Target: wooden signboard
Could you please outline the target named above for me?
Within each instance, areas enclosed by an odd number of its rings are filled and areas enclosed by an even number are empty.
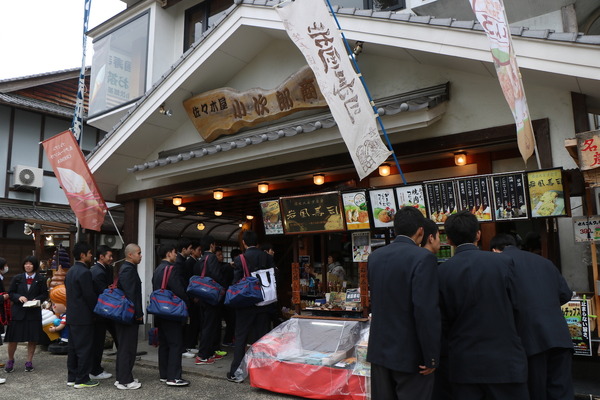
[[[244,127],[251,127],[266,121],[275,120],[299,111],[327,107],[327,104],[317,84],[313,73],[310,67],[306,66],[291,76],[277,88],[270,90],[256,88],[243,92],[230,88],[222,88],[209,91],[186,100],[183,105],[189,117],[200,134],[206,142],[211,142],[221,136],[234,134]]]
[[[280,198],[281,210],[283,218],[284,228],[286,234],[296,234],[339,231],[344,231],[344,220],[343,216],[340,196],[340,192],[328,192],[324,193],[285,197]]]
[[[598,168],[600,167],[600,130],[594,130],[596,131],[585,132],[577,134],[577,150],[579,158],[579,166],[582,171]]]

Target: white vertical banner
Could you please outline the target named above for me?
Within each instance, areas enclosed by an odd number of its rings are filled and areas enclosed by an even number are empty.
[[[323,0],[297,0],[277,9],[277,10],[291,39],[304,55],[316,78],[321,91],[327,102],[345,143],[349,151],[360,179],[366,177],[388,158],[391,153],[381,140],[376,123],[376,116],[360,79],[353,68],[338,30],[334,19],[330,14]]]

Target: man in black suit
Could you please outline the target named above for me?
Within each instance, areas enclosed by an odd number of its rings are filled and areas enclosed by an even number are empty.
[[[73,255],[76,261],[74,265],[70,268],[66,276],[65,281],[68,314],[67,321],[69,328],[68,357],[67,361],[68,375],[68,385],[72,385],[76,388],[84,388],[98,386],[98,381],[89,379],[92,366],[92,355],[93,343],[92,339],[94,332],[94,308],[97,301],[97,297],[94,287],[90,267],[93,257],[90,244],[83,242],[77,242],[73,248]]]
[[[528,399],[527,382],[527,362],[524,349],[517,332],[513,310],[517,307],[511,275],[512,261],[503,255],[482,251],[476,246],[481,234],[477,218],[467,210],[450,216],[444,224],[449,243],[456,247],[455,255],[439,267],[440,301],[442,316],[443,334],[448,343],[449,361],[449,378],[453,388],[454,398],[462,400],[477,400],[485,398],[515,400]]]
[[[499,234],[494,237],[490,243],[492,251],[501,253],[513,260],[517,303],[519,307],[517,313],[517,328],[528,357],[528,386],[531,400],[573,400],[574,390],[572,380],[572,365],[573,345],[567,324],[560,306],[571,300],[572,293],[566,281],[552,262],[534,253],[518,249],[515,238],[508,234]]]
[[[181,352],[183,336],[183,331],[184,323],[180,321],[175,321],[161,318],[155,314],[154,319],[155,323],[158,328],[159,338],[159,350],[158,355],[160,380],[165,382],[170,386],[185,386],[189,385],[189,381],[182,379],[182,356]],[[165,270],[170,267],[171,271],[166,282],[166,289],[171,291],[187,303],[188,299],[186,292],[186,288],[181,284],[182,280],[178,273],[173,267],[177,253],[174,245],[161,244],[157,250],[157,254],[161,261],[155,270],[152,280],[153,290],[161,289],[165,275]]]
[[[189,314],[189,324],[186,324],[184,330],[184,345],[186,350],[186,354],[189,358],[189,354],[193,355],[197,350],[201,323],[200,310],[197,301],[190,299],[188,308]],[[190,255],[185,261],[184,266],[184,283],[186,290],[190,279],[193,275],[194,264],[199,260],[202,255],[202,247],[200,241],[194,239],[191,241],[192,249]]]
[[[95,379],[108,379],[113,375],[105,371],[101,364],[107,329],[115,341],[116,333],[114,327],[114,323],[110,320],[95,315],[95,322],[93,338],[92,363],[91,374],[90,378]],[[90,269],[93,281],[95,293],[98,296],[113,283],[114,275],[112,264],[113,260],[113,254],[111,249],[107,245],[102,245],[98,247],[96,255],[98,261]]]
[[[368,270],[371,298],[372,321],[371,321],[367,359],[371,364],[371,391],[373,400],[411,399],[428,400],[431,396],[434,379],[434,372],[438,365],[441,333],[440,313],[438,303],[438,279],[436,258],[429,250],[419,247],[424,235],[423,226],[425,220],[421,212],[413,207],[404,207],[394,216],[394,229],[397,236],[392,243],[372,253],[368,260]]]
[[[132,324],[124,324],[119,322],[115,322],[115,326],[119,345],[117,349],[116,370],[116,379],[115,386],[119,389],[137,389],[141,387],[141,383],[134,379],[132,372],[136,357],[138,338],[138,326],[143,323],[143,317],[141,287],[141,280],[137,271],[137,265],[141,263],[142,256],[140,247],[136,244],[127,244],[125,251],[126,260],[120,268],[117,286],[134,305],[134,320]]]

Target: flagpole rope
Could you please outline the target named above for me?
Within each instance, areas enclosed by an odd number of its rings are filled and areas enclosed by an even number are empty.
[[[394,150],[380,116],[374,104],[374,101],[372,97],[356,60],[356,58],[344,34],[340,24],[329,0],[325,0],[335,21],[342,38],[350,59],[361,82],[365,90],[376,117],[377,120],[387,142],[388,148],[391,152],[396,165],[404,185],[408,184],[406,180]]]
[[[107,212],[120,239],[123,245],[125,245],[123,238],[110,211],[111,210],[107,208]]]

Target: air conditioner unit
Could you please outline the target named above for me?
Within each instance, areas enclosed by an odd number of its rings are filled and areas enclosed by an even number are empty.
[[[39,188],[43,187],[43,169],[39,168],[32,167],[20,165],[15,165],[13,173],[13,187],[18,188]]]
[[[101,235],[100,242],[100,244],[105,245],[113,249],[121,249],[123,246],[121,242],[121,241],[117,235]]]

